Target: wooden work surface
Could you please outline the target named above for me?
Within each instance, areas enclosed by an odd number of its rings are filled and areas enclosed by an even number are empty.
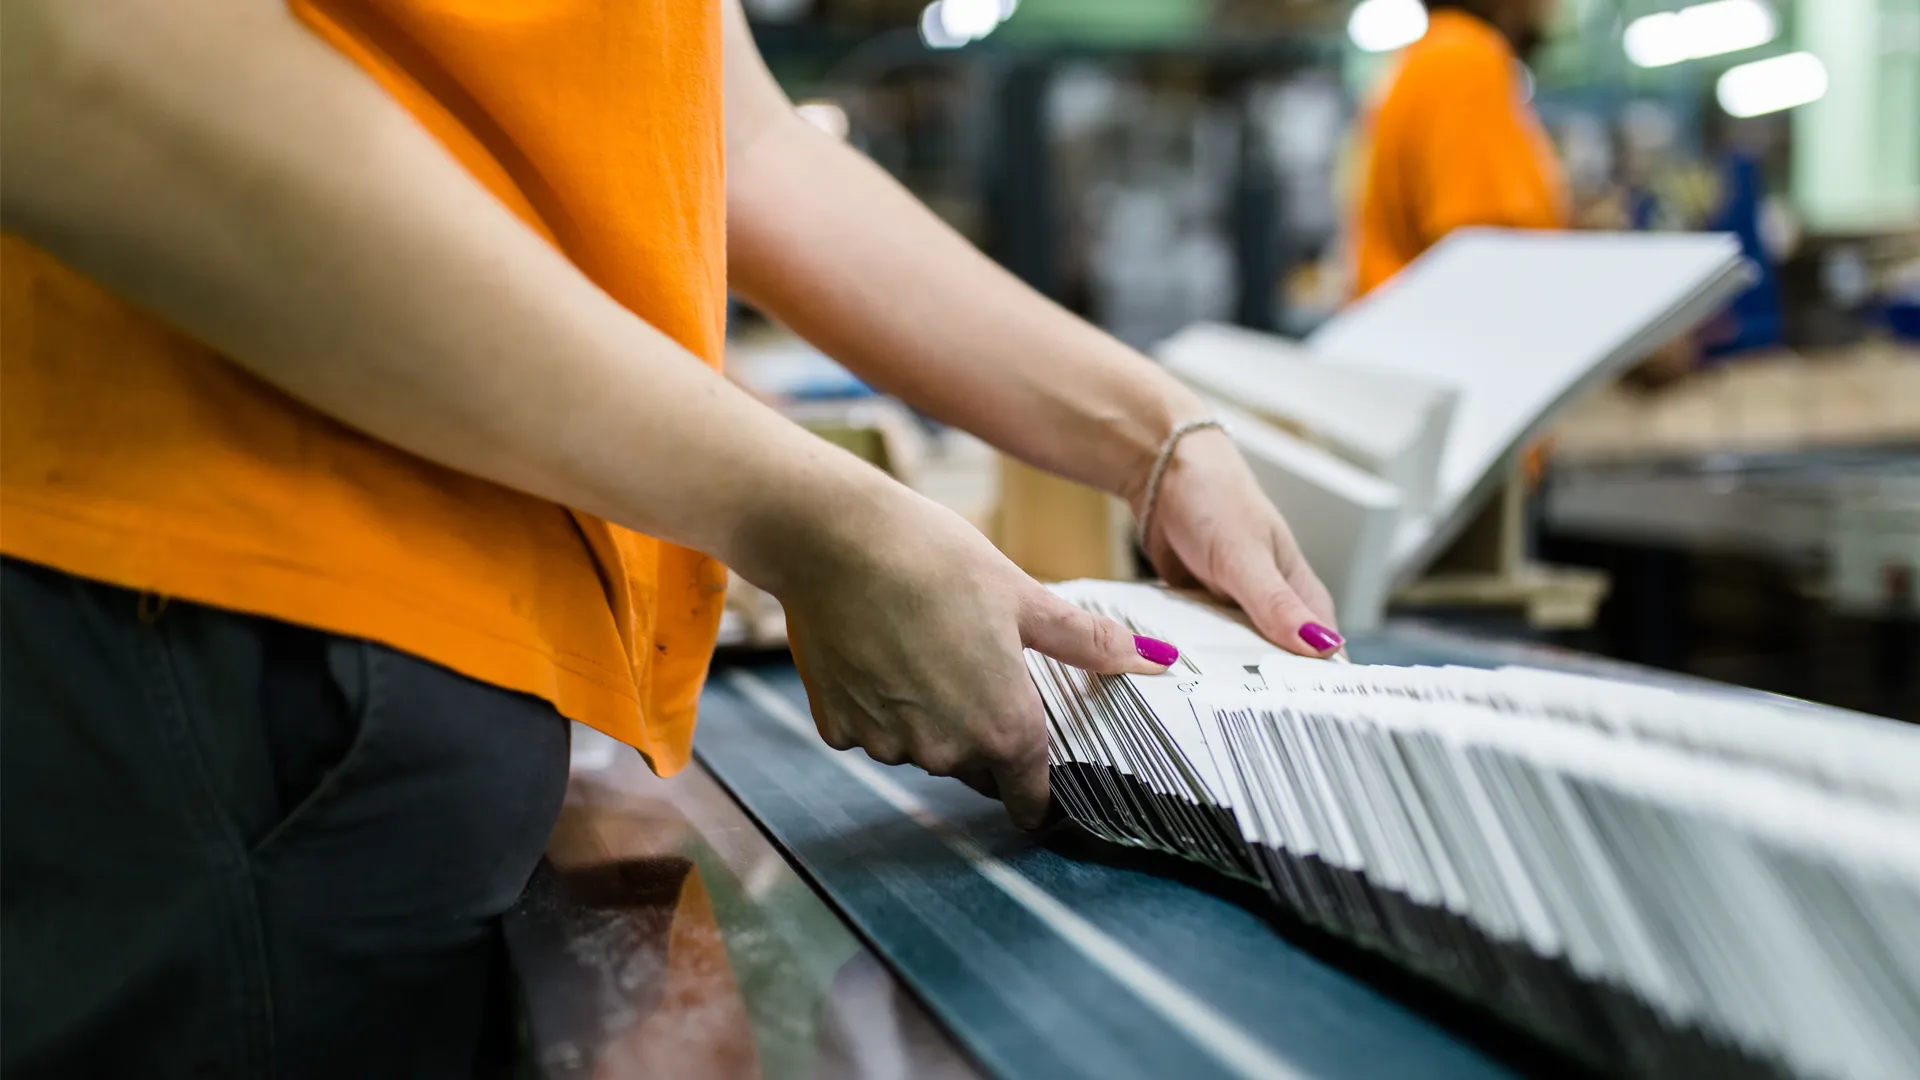
[[[1616,387],[1598,393],[1571,411],[1554,431],[1554,461],[1580,463],[1697,456],[1730,452],[1774,452],[1854,446],[1920,443],[1920,348],[1883,344],[1827,353],[1778,355],[1735,362],[1691,376],[1669,388],[1651,393]]]

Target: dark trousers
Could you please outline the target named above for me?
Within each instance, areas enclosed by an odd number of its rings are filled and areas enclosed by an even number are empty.
[[[499,1074],[512,1056],[514,1015],[500,923],[539,860],[565,794],[569,728],[545,702],[493,688],[375,644],[177,601],[170,603],[8,559],[0,564],[0,1068],[6,1080],[40,1077],[467,1077]]]

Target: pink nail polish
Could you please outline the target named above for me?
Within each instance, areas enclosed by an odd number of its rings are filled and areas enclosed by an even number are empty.
[[[1303,625],[1300,631],[1300,637],[1310,648],[1323,653],[1339,648],[1345,643],[1343,637],[1334,631],[1316,623],[1308,623]]]
[[[1178,661],[1180,654],[1178,649],[1169,643],[1148,637],[1135,635],[1135,641],[1137,654],[1151,663],[1169,667]]]

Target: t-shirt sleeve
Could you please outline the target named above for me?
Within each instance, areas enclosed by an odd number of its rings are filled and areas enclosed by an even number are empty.
[[[1412,194],[1421,233],[1429,245],[1457,228],[1479,226],[1544,229],[1565,225],[1554,182],[1542,157],[1549,151],[1518,93],[1513,74],[1504,59],[1463,53],[1423,72],[1421,94],[1427,103],[1412,141],[1413,176],[1420,178]]]

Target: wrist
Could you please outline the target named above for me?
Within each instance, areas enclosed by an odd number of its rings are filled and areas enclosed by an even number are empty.
[[[1186,387],[1169,377],[1164,388],[1124,423],[1122,436],[1125,447],[1122,463],[1106,490],[1122,500],[1131,508],[1137,518],[1142,509],[1153,471],[1168,441],[1181,426],[1209,416],[1210,411],[1199,397]]]
[[[1131,505],[1140,537],[1150,546],[1160,504],[1165,501],[1167,489],[1177,485],[1181,471],[1209,454],[1238,453],[1226,439],[1227,429],[1217,417],[1210,416],[1181,424],[1168,437],[1154,463],[1142,497]],[[1207,439],[1209,434],[1217,434],[1223,437],[1219,442]],[[1190,449],[1189,443],[1199,444],[1205,448],[1198,450]]]
[[[755,585],[782,599],[809,588],[817,580],[855,574],[868,546],[883,532],[900,499],[912,493],[881,471],[841,451],[826,446],[817,467],[793,471],[769,479],[761,494],[738,513],[722,560]]]

